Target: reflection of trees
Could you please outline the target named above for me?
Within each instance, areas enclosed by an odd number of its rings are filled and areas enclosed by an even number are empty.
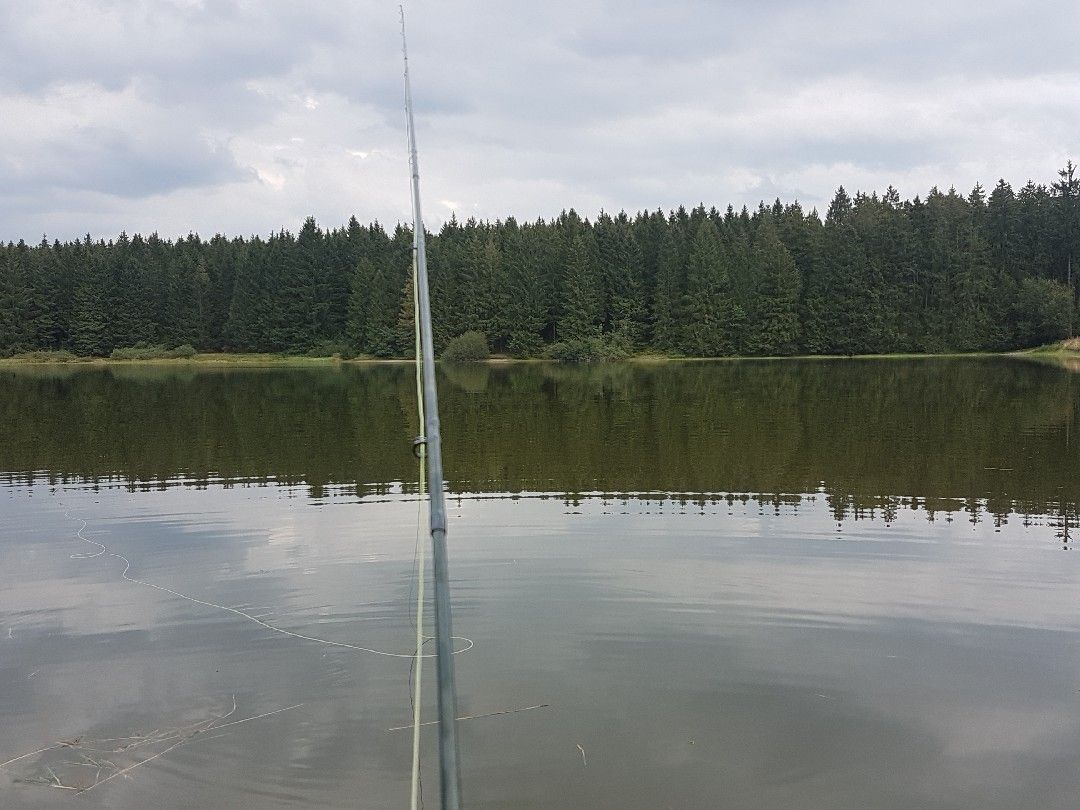
[[[1077,518],[1075,505],[1062,501],[1058,506],[1058,512],[1054,525],[1056,529],[1055,536],[1062,544],[1063,548],[1068,551],[1070,544],[1076,537],[1076,526]]]
[[[967,358],[963,360],[668,363],[573,368],[535,364],[444,370],[441,399],[449,485],[456,492],[643,493],[685,494],[689,503],[701,498],[694,493],[750,493],[776,508],[790,495],[822,491],[837,521],[869,515],[892,521],[900,507],[924,509],[928,516],[966,512],[970,521],[988,512],[998,523],[1011,513],[1052,515],[1064,508],[1071,528],[1077,501],[1060,488],[1080,479],[1080,465],[1069,434],[1078,404],[1067,371],[1046,365]],[[326,485],[347,485],[363,495],[384,493],[397,481],[412,481],[416,471],[408,442],[415,433],[411,365],[339,369],[186,371],[151,368],[3,371],[0,417],[9,428],[0,450],[0,467],[14,479],[67,478],[155,483],[174,479],[307,482],[318,495]]]

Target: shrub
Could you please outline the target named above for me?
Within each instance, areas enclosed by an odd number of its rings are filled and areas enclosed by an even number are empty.
[[[183,344],[172,348],[167,348],[162,345],[139,345],[131,347],[122,347],[114,349],[110,355],[110,359],[126,361],[137,360],[178,359],[187,359],[193,357],[198,353],[190,344]]]
[[[339,341],[324,341],[308,349],[306,353],[308,357],[318,358],[329,357],[339,357],[343,359],[351,359],[357,355],[355,351],[349,344]]]
[[[629,349],[621,339],[606,336],[555,343],[549,349],[548,353],[551,358],[561,363],[569,363],[573,364],[586,363],[609,362],[625,359],[630,353]]]
[[[144,360],[153,359],[157,357],[164,351],[164,347],[158,346],[137,346],[133,347],[120,347],[113,349],[110,355],[110,359],[117,360]]]
[[[486,337],[481,333],[474,331],[469,331],[449,341],[442,355],[442,359],[448,362],[474,362],[488,359],[490,355]]]
[[[35,363],[60,363],[77,362],[86,358],[81,358],[66,350],[35,350],[14,355],[19,359]]]
[[[558,341],[549,347],[548,352],[549,356],[558,362],[571,364],[592,362],[593,358],[592,351],[592,341],[587,340]]]
[[[162,357],[169,359],[186,359],[194,357],[197,353],[194,347],[189,344],[183,344],[167,350],[162,353]]]

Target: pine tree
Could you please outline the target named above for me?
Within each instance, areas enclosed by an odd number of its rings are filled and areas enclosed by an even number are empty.
[[[570,246],[566,268],[566,276],[562,306],[563,316],[558,325],[557,331],[559,340],[567,342],[582,342],[599,336],[601,332],[601,287],[595,259],[591,233],[581,228],[574,236]]]
[[[53,249],[44,237],[36,249],[27,253],[27,279],[29,290],[28,310],[30,341],[34,347],[52,350],[70,347],[69,324],[73,289],[61,264],[58,247]]]
[[[91,244],[87,235],[83,250],[86,259],[79,272],[75,290],[75,315],[73,325],[73,346],[76,353],[85,356],[103,356],[108,354],[116,347],[109,330],[108,309],[108,280],[105,267],[98,254],[100,250]]]
[[[657,262],[657,279],[653,310],[653,338],[655,346],[661,351],[672,352],[679,351],[681,344],[682,321],[680,315],[681,305],[685,289],[686,271],[681,229],[675,222],[669,222],[661,233]]]
[[[366,341],[366,322],[374,274],[374,267],[371,260],[366,256],[361,256],[358,260],[351,276],[347,310],[347,318],[345,336],[345,342],[357,351],[368,352]]]
[[[397,317],[401,304],[401,294],[403,273],[397,272],[391,259],[385,258],[375,263],[372,270],[366,310],[363,319],[363,338],[361,344],[362,351],[380,357],[395,357],[401,348],[398,341]]]
[[[734,350],[733,325],[741,320],[742,313],[733,299],[731,287],[729,258],[720,240],[715,224],[710,219],[704,219],[697,227],[691,246],[688,265],[686,288],[681,307],[683,330],[681,348],[685,353],[705,357],[731,354]]]
[[[990,252],[984,238],[987,214],[984,191],[977,185],[969,197],[966,215],[959,224],[957,234],[957,249],[951,281],[951,311],[949,319],[951,324],[949,348],[961,351],[974,351],[986,348],[998,348],[1002,338],[994,333],[998,325],[1004,325],[993,317]]]
[[[410,273],[406,280],[401,292],[394,329],[394,342],[397,352],[404,355],[408,354],[410,347],[415,346],[415,307],[412,276]]]
[[[1052,214],[1052,201],[1050,193],[1045,186],[1030,181],[1017,193],[1017,238],[1019,259],[1028,275],[1039,277],[1054,277],[1053,245],[1057,231]]]
[[[601,320],[604,330],[626,350],[632,351],[640,346],[645,336],[646,309],[643,294],[643,263],[641,250],[634,237],[630,222],[624,213],[615,219],[603,214],[594,227],[597,250],[598,270],[602,281],[601,306]]]
[[[18,245],[7,250],[7,261],[0,265],[0,352],[7,354],[33,349],[31,321],[33,307],[28,268],[29,255],[27,246],[20,240]]]
[[[271,351],[268,333],[270,300],[269,244],[256,237],[245,248],[244,252],[236,260],[234,266],[234,286],[223,336],[227,346],[233,349],[244,351]]]
[[[543,262],[546,252],[544,242],[545,229],[538,226],[519,227],[512,217],[506,223],[501,252],[508,289],[507,311],[508,333],[507,349],[512,355],[524,357],[537,354],[542,349],[543,314],[545,310],[544,291]]]
[[[1064,265],[1064,272],[1059,276],[1066,284],[1074,306],[1076,297],[1073,267],[1074,261],[1080,253],[1080,178],[1075,177],[1075,165],[1069,160],[1064,168],[1059,171],[1059,181],[1053,184],[1054,209],[1057,241],[1058,265]],[[1070,316],[1069,335],[1073,335],[1073,318]]]
[[[854,204],[841,186],[830,205],[817,255],[812,263],[812,271],[804,281],[806,289],[802,304],[802,343],[804,351],[815,354],[856,354],[882,351],[886,343],[884,336],[886,320],[880,299],[881,285],[880,267],[869,261],[852,222],[856,214]]]
[[[791,255],[780,240],[771,216],[764,219],[755,234],[751,258],[751,266],[756,282],[751,306],[747,320],[748,326],[744,352],[755,355],[785,355],[794,353],[797,349],[799,333],[798,306],[801,284],[800,274]]]

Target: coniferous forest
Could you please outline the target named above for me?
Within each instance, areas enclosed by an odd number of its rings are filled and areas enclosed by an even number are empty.
[[[1049,186],[1029,182],[1017,191],[1002,179],[989,194],[979,185],[965,197],[952,189],[905,202],[891,186],[882,196],[837,192],[823,218],[796,203],[761,205],[755,211],[696,208],[583,218],[572,210],[549,221],[448,222],[428,243],[436,349],[467,330],[481,332],[494,352],[584,360],[646,351],[696,356],[884,353],[1003,350],[1040,345],[1072,335],[1077,319],[1073,260],[1080,256],[1080,184],[1071,162]],[[120,236],[115,240],[0,244],[0,356],[35,350],[59,350],[100,357],[126,347],[189,345],[203,351],[365,354],[384,358],[412,354],[411,230],[400,224],[390,233],[377,223],[363,225],[354,218],[342,229],[323,230],[309,218],[295,235],[285,231],[263,238]]]

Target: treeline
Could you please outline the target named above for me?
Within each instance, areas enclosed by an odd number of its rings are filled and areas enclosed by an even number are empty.
[[[1076,325],[1076,282],[1070,268],[1080,246],[1080,185],[1071,162],[1049,186],[1029,182],[1017,192],[1004,179],[987,195],[979,185],[968,196],[933,189],[924,199],[902,200],[891,186],[883,196],[837,192],[824,218],[794,202],[741,211],[694,208],[582,219],[573,209],[550,221],[448,222],[428,243],[436,348],[467,331],[481,332],[494,351],[526,356],[548,353],[571,360],[647,351],[701,356],[1002,350],[1036,345],[1067,337]],[[399,224],[390,234],[379,224],[361,225],[354,217],[344,229],[322,230],[309,218],[296,235],[283,231],[265,238],[187,237],[174,241],[122,234],[117,240],[0,244],[0,354],[61,349],[84,355],[107,355],[119,348],[191,345],[201,350],[404,355],[412,353],[411,230]]]

